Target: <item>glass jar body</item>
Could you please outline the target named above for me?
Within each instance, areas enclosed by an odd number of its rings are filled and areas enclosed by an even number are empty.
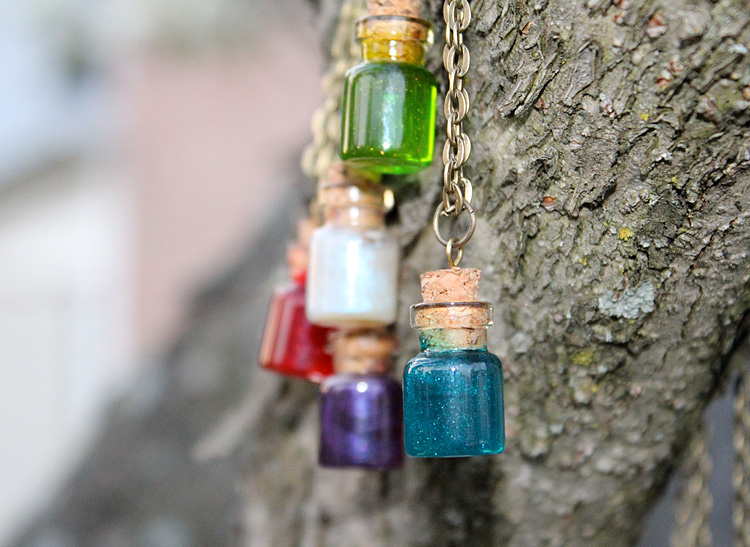
[[[284,375],[304,378],[318,383],[334,373],[332,356],[328,349],[328,337],[330,329],[312,324],[308,321],[305,312],[305,284],[300,280],[275,290],[270,303],[260,350],[259,361],[262,367]]]
[[[400,467],[403,462],[403,424],[402,391],[400,383],[389,376],[377,374],[337,374],[326,379],[321,385],[320,406],[321,433],[319,455],[319,464],[328,467],[354,467],[392,469]]]
[[[397,240],[381,227],[345,226],[332,224],[320,227],[313,233],[310,244],[310,262],[308,271],[307,316],[312,323],[336,327],[369,327],[392,324],[396,320],[399,249]]]
[[[432,164],[434,149],[437,86],[434,76],[422,66],[404,62],[381,61],[361,63],[347,72],[345,83],[340,154],[343,159],[362,171],[399,175],[417,172]]]
[[[441,351],[424,350],[408,363],[404,372],[404,397],[405,443],[406,453],[413,457],[458,457],[501,453],[504,447],[504,422],[502,365],[499,359],[484,348],[472,349],[460,348]]]

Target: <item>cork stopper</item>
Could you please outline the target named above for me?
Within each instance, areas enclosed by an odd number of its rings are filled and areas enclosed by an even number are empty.
[[[455,268],[439,270],[423,273],[420,277],[423,302],[473,302],[478,301],[479,283],[481,276],[480,270],[473,268]]]
[[[360,207],[366,207],[382,211],[384,206],[383,195],[384,189],[378,185],[371,183],[365,185],[361,185],[346,183],[323,186],[320,190],[319,198],[324,208],[349,207],[353,206]]]
[[[409,14],[373,14],[357,21],[356,35],[361,47],[363,61],[384,62],[390,61],[397,62],[402,62],[424,66],[426,50],[432,45],[434,38],[433,26],[429,22],[418,17],[418,9]]]
[[[384,225],[384,198],[385,188],[380,184],[365,174],[346,168],[343,163],[334,163],[329,168],[327,179],[319,181],[318,190],[318,200],[322,207],[326,222],[341,225],[371,227],[378,227]]]
[[[337,372],[344,373],[367,374],[383,374],[388,372],[391,366],[392,358],[396,348],[395,338],[385,330],[379,329],[366,330],[340,331],[332,335],[332,343],[334,359],[334,366]]]
[[[479,284],[481,273],[478,269],[468,268],[454,268],[423,273],[421,277],[421,287],[424,302],[411,307],[411,325],[421,329],[444,329],[452,331],[451,335],[443,334],[444,342],[456,346],[475,346],[486,342],[486,327],[492,324],[492,308],[490,304],[478,300]]]
[[[318,183],[318,200],[323,207],[345,206],[355,202],[365,201],[382,207],[384,189],[376,180],[364,173],[348,168],[341,162],[334,162],[329,166],[327,177]]]
[[[421,8],[422,0],[367,0],[367,10],[370,15],[397,15],[404,16],[419,17]]]

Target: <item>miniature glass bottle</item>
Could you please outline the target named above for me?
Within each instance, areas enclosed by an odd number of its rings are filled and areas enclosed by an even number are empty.
[[[391,367],[394,345],[391,336],[384,332],[366,331],[335,333],[333,343],[336,374],[327,378],[321,385],[320,404],[320,433],[319,464],[326,467],[354,467],[380,469],[392,469],[400,467],[403,462],[403,404],[401,384],[387,374]]]
[[[399,249],[397,239],[385,230],[383,199],[383,187],[366,179],[350,180],[340,164],[329,171],[329,181],[322,183],[319,198],[325,218],[324,225],[314,231],[310,245],[310,266],[308,271],[307,316],[312,323],[338,328],[357,328],[389,325],[396,320]]]
[[[304,378],[318,383],[333,373],[333,359],[328,347],[328,337],[331,329],[312,324],[308,320],[305,313],[305,296],[307,257],[307,247],[300,242],[290,246],[288,253],[288,261],[292,282],[275,290],[271,299],[260,350],[259,361],[262,367],[284,375]],[[310,227],[301,224],[300,232],[311,231]]]
[[[487,327],[492,324],[492,309],[490,303],[477,301],[479,270],[454,268],[422,274],[423,303],[412,306],[411,313],[412,326],[420,329],[421,352],[407,364],[404,373],[405,448],[408,455],[414,457],[458,457],[500,453],[504,447],[504,423],[502,366],[498,357],[487,351]]]
[[[397,175],[417,172],[429,166],[433,159],[437,90],[435,77],[424,66],[426,49],[432,43],[433,35],[430,23],[422,19],[404,14],[404,10],[367,2],[370,15],[357,23],[357,37],[361,45],[363,62],[347,71],[345,82],[340,153],[343,159],[363,171]]]

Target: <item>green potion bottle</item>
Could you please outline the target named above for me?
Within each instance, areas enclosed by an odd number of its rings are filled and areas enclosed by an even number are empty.
[[[361,19],[357,25],[357,37],[361,45],[363,62],[347,71],[344,93],[341,142],[341,158],[356,169],[369,172],[400,175],[417,172],[429,166],[433,158],[436,112],[436,82],[434,76],[424,66],[425,51],[432,42],[433,34],[430,23],[417,17],[388,13],[388,9],[375,10],[375,14]]]

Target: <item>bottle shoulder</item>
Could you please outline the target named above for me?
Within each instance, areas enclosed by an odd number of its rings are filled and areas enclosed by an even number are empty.
[[[360,392],[364,392],[372,390],[391,391],[395,389],[401,390],[401,386],[400,382],[391,376],[386,374],[367,374],[345,373],[339,373],[328,377],[321,384],[321,388],[322,392],[331,391],[344,391],[355,390]]]
[[[311,246],[323,245],[329,242],[339,242],[343,240],[354,242],[375,242],[390,245],[398,245],[398,241],[394,235],[389,232],[384,228],[378,228],[359,226],[338,225],[332,224],[322,226],[316,229],[311,238]]]
[[[502,364],[498,356],[486,350],[463,350],[443,351],[423,351],[410,360],[406,366],[406,370],[412,370],[424,367],[428,367],[432,368],[437,367],[454,368],[458,367],[475,368],[490,368],[502,371]]]
[[[437,85],[435,76],[425,66],[405,62],[393,61],[364,61],[347,70],[346,79],[352,79],[364,75],[372,74],[380,77],[399,76],[418,76],[426,79],[426,81],[432,85]]]

